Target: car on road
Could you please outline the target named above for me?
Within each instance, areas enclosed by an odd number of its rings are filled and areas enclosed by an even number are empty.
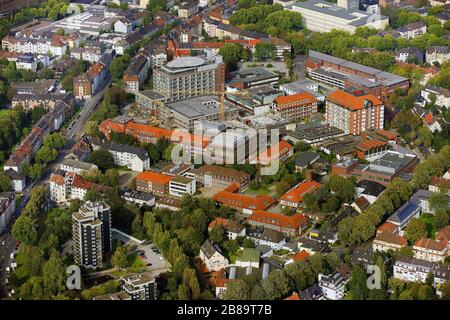
[[[3,240],[1,244],[4,245],[5,245],[5,241]]]

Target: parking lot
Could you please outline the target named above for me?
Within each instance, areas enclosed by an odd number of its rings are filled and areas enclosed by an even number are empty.
[[[142,250],[145,256],[141,257],[146,264],[149,264],[149,269],[156,274],[164,273],[171,270],[171,266],[163,257],[157,248],[153,248],[154,244],[148,244],[144,245],[139,245],[137,249],[138,251]]]

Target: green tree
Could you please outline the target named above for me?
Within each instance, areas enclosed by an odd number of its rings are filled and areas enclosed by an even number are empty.
[[[95,164],[103,171],[114,168],[115,166],[113,157],[109,151],[104,149],[99,149],[92,152],[91,153],[88,158],[88,162]]]
[[[49,260],[43,265],[42,272],[43,283],[46,290],[53,296],[54,296],[61,292],[65,290],[65,270],[64,263],[55,249],[51,254]]]
[[[9,177],[2,173],[0,173],[0,192],[7,192],[11,190],[11,181]]]
[[[47,135],[44,139],[44,146],[46,146],[50,148],[56,149],[58,150],[64,147],[66,142],[65,140],[60,133],[54,133]]]
[[[357,265],[353,270],[352,273],[351,278],[349,282],[350,293],[353,300],[364,300],[366,299],[368,295],[367,280],[367,276],[365,271],[361,266]]]
[[[111,258],[111,263],[114,267],[123,268],[127,265],[127,249],[123,246],[118,246],[115,251]]]
[[[245,281],[241,280],[237,280],[235,281],[229,282],[227,285],[227,290],[224,292],[223,297],[224,300],[248,300],[250,295],[249,291],[248,286]]]
[[[408,240],[410,243],[414,243],[418,240],[422,238],[427,236],[427,230],[425,222],[422,219],[418,218],[412,218],[406,227],[405,232],[405,236]]]
[[[35,243],[37,239],[37,230],[34,219],[26,215],[21,214],[14,224],[12,228],[12,233],[14,238],[26,244],[30,245]]]
[[[244,50],[242,45],[235,43],[226,43],[220,48],[219,53],[223,58],[223,60],[230,68],[230,65],[235,65],[238,61],[242,59],[242,55]]]
[[[39,149],[35,156],[35,161],[43,163],[47,163],[52,161],[56,159],[58,153],[57,150],[52,148],[45,145]]]

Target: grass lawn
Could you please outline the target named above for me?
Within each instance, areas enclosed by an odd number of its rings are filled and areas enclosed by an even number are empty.
[[[436,228],[435,217],[433,214],[423,214],[419,217],[425,222],[426,226],[428,235],[429,238],[434,239],[435,234],[437,230]]]
[[[268,186],[263,185],[258,189],[256,189],[256,190],[249,187],[248,187],[244,193],[244,194],[253,195],[269,195],[271,192]]]

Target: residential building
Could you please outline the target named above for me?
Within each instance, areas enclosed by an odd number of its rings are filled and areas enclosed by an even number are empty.
[[[442,189],[447,190],[447,195],[450,196],[450,178],[446,178],[445,176],[443,177],[432,177],[430,182],[429,183],[428,190],[432,192],[438,193]]]
[[[189,19],[193,17],[198,11],[199,9],[198,2],[194,0],[194,1],[185,2],[181,4],[178,8],[178,12],[177,13],[179,18]]]
[[[424,52],[421,50],[417,48],[411,47],[407,47],[409,48],[402,48],[395,51],[395,60],[398,62],[423,64],[425,60],[424,57]]]
[[[281,113],[282,117],[289,121],[294,121],[303,120],[310,117],[317,112],[317,100],[314,96],[309,93],[304,92],[291,95],[278,97],[275,99],[274,106],[277,111]]]
[[[268,246],[274,250],[281,250],[286,243],[286,235],[281,232],[269,228],[259,227],[254,228],[249,228],[246,233],[246,236],[255,243],[255,245],[259,246],[263,245]]]
[[[248,248],[244,248],[246,249],[242,250],[241,255],[237,257],[236,258],[236,266],[246,268],[250,267],[251,268],[259,268],[260,264],[260,252],[254,249]]]
[[[136,274],[131,274],[121,277],[121,289],[128,294],[131,298],[131,300],[157,300],[157,284],[154,276],[149,272],[142,273]]]
[[[77,99],[87,99],[92,97],[103,84],[108,77],[109,73],[109,67],[112,61],[112,57],[110,53],[104,53],[100,59],[98,63],[92,64],[87,71],[83,74],[74,78],[73,81],[73,90],[74,94]]]
[[[108,187],[88,181],[76,173],[74,172],[68,172],[60,170],[56,170],[50,177],[50,200],[59,203],[63,203],[67,201],[75,199],[84,200],[86,193],[90,190],[95,190],[99,192],[104,193],[108,188]]]
[[[127,202],[135,204],[139,206],[150,206],[150,207],[155,205],[155,197],[153,194],[135,190],[129,189],[120,189],[119,192],[120,197],[127,201]]]
[[[301,214],[295,214],[291,216],[287,216],[283,214],[279,213],[274,213],[260,210],[256,210],[253,214],[248,217],[248,223],[253,226],[262,227],[280,232],[288,236],[293,237],[297,236],[303,232],[307,228],[308,224],[308,219],[305,215]]]
[[[14,193],[5,192],[1,192],[3,193],[0,193],[0,234],[3,234],[10,222],[16,209],[15,201],[15,197]]]
[[[450,108],[450,90],[441,87],[430,85],[426,85],[424,89],[421,90],[421,97],[427,101],[425,102],[431,103],[432,101],[431,99],[435,100],[434,104],[437,106],[441,107]]]
[[[378,233],[375,238],[372,245],[373,251],[387,252],[388,250],[396,251],[407,246],[407,239],[395,233],[390,232],[388,231],[384,231],[386,232]]]
[[[239,192],[246,191],[251,175],[243,171],[239,171],[234,169],[220,166],[216,165],[204,165],[199,168],[195,170],[195,178],[198,183],[208,189],[216,189],[221,190],[227,187],[232,184],[236,184],[239,188]]]
[[[386,188],[387,187],[382,184],[374,181],[366,180],[360,180],[356,185],[355,189],[356,192],[356,196],[362,196],[371,204],[373,204],[378,198],[381,194]]]
[[[425,34],[427,31],[427,26],[424,22],[420,21],[416,21],[418,22],[411,23],[401,27],[395,30],[399,35],[402,38],[408,39],[412,39],[421,35]]]
[[[183,176],[174,176],[169,182],[169,194],[175,196],[181,197],[185,194],[189,194],[192,195],[196,193],[196,181],[195,179]]]
[[[121,144],[96,138],[90,138],[90,142],[92,146],[93,150],[104,149],[110,152],[113,157],[115,164],[119,166],[124,166],[134,171],[141,172],[150,168],[150,159],[148,153],[145,149],[133,146]]]
[[[441,119],[435,116],[434,116],[432,112],[427,113],[422,119],[423,123],[427,126],[430,131],[434,133],[436,132],[440,132],[442,131],[445,124]]]
[[[304,196],[308,194],[314,193],[320,186],[320,183],[314,181],[310,180],[301,183],[296,186],[290,190],[280,197],[280,205],[290,207],[295,209],[299,209]]]
[[[162,95],[167,99],[171,101],[176,101],[202,95],[214,94],[223,90],[225,75],[225,66],[220,55],[215,55],[210,52],[205,56],[187,57],[176,58],[159,68],[153,70],[153,88],[155,92]]]
[[[363,90],[376,97],[380,97],[384,100],[391,95],[396,87],[405,90],[409,88],[410,82],[408,78],[402,77],[395,74],[373,68],[312,50],[310,50],[308,59],[305,64],[306,69],[309,75],[313,80],[318,81],[339,89],[345,89],[353,91],[357,88]]]
[[[421,238],[414,243],[413,249],[415,258],[425,260],[432,262],[441,262],[445,260],[448,255],[449,250],[447,241],[442,241],[425,238]]]
[[[446,282],[450,279],[450,267],[444,264],[433,262],[428,261],[411,257],[400,256],[397,257],[393,266],[393,277],[404,281],[413,282],[418,282],[425,283],[430,273],[434,275],[433,286],[437,289],[437,293],[440,294],[440,287]]]
[[[156,195],[164,195],[169,193],[169,182],[174,178],[171,176],[165,175],[158,173],[150,171],[146,171],[141,173],[136,176],[136,190],[155,194]]]
[[[326,120],[329,125],[336,127],[342,130],[347,134],[358,135],[369,129],[374,129],[379,130],[384,128],[384,105],[379,99],[372,95],[361,94],[359,95],[353,95],[344,91],[338,90],[327,96],[326,109]]]
[[[18,56],[16,62],[16,69],[18,70],[22,69],[26,70],[30,70],[34,72],[38,71],[37,70],[38,60],[32,55],[20,55],[22,56]]]
[[[348,284],[349,279],[345,277],[336,271],[330,275],[325,275],[321,273],[318,276],[318,284],[325,298],[331,300],[342,300],[345,294],[345,289],[347,282]]]
[[[359,213],[363,213],[362,212],[369,208],[370,204],[366,198],[362,196],[357,198],[356,198],[354,202],[350,205]]]
[[[407,201],[386,220],[397,227],[396,233],[397,231],[402,236],[404,232],[403,230],[406,226],[409,221],[414,217],[419,217],[421,211],[419,206],[410,201]]]
[[[228,266],[229,262],[227,258],[223,255],[220,249],[217,245],[211,243],[210,240],[205,240],[205,242],[201,245],[200,250],[199,257],[203,262],[206,266],[209,271],[218,271]]]
[[[288,10],[298,12],[302,15],[304,26],[309,30],[317,32],[328,32],[334,29],[346,31],[352,33],[359,27],[367,27],[382,30],[389,24],[389,18],[379,14],[376,19],[372,19],[372,14],[364,11],[359,10],[359,5],[351,6],[342,6],[344,5],[330,3],[322,0],[309,0],[305,2],[297,2],[285,8]],[[349,0],[344,3],[356,2]]]
[[[77,48],[73,48],[70,52],[70,56],[78,60],[83,60],[87,61],[91,63],[98,63],[100,60],[103,53],[102,47],[101,45],[99,46],[88,46]]]
[[[88,268],[101,268],[106,259],[106,255],[111,252],[112,248],[111,227],[111,217],[109,205],[104,202],[86,202],[79,210],[72,215],[72,241],[73,243],[72,250],[76,264]]]
[[[59,169],[67,172],[73,172],[79,174],[91,172],[95,170],[98,170],[98,167],[94,164],[86,162],[72,158],[66,158],[61,161],[61,162],[59,166]]]
[[[235,220],[225,219],[226,218],[217,217],[216,219],[211,222],[208,226],[209,231],[213,229],[214,227],[218,226],[222,226],[225,230],[226,235],[229,240],[234,240],[238,237],[243,237],[246,233],[246,229],[240,223]]]
[[[126,91],[131,92],[138,92],[140,88],[143,84],[147,78],[150,67],[150,60],[148,56],[145,52],[139,51],[137,55],[132,59],[128,67],[125,71],[123,75],[123,80],[126,86]]]
[[[450,60],[450,47],[448,46],[432,46],[427,48],[426,53],[426,62],[430,64],[438,63],[440,65],[449,60]]]

